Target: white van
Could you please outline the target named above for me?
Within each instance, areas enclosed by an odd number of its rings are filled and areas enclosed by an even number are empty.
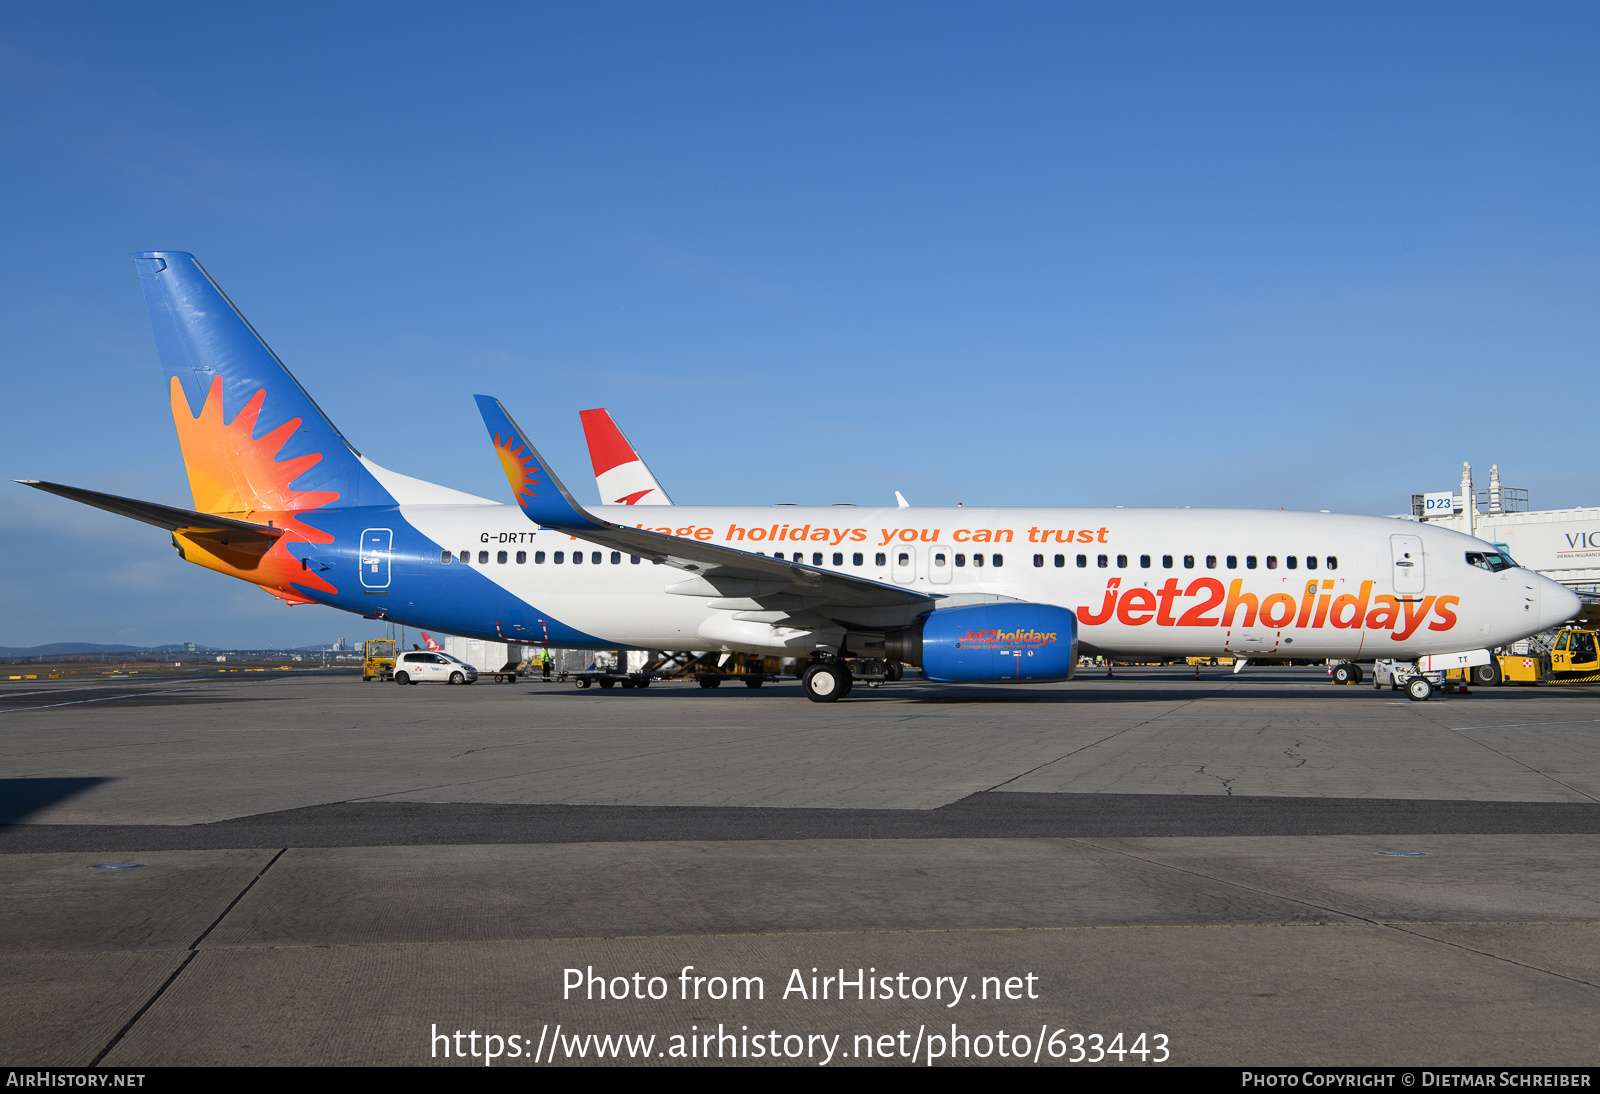
[[[425,651],[404,652],[398,657],[394,669],[394,679],[397,684],[416,684],[424,682],[440,682],[452,684],[470,684],[476,681],[479,672],[474,667],[445,653]]]

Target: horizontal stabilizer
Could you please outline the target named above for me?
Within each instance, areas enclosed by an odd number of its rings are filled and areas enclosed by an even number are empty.
[[[183,531],[187,536],[214,538],[241,545],[251,541],[270,543],[285,533],[283,529],[251,523],[54,483],[32,480],[13,480],[21,484],[171,531]]]

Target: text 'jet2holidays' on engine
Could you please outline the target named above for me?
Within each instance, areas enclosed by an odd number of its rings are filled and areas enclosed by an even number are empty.
[[[802,658],[804,692],[816,702],[840,699],[856,679],[887,680],[900,662],[917,666],[932,680],[957,684],[1070,680],[1082,653],[1132,660],[1193,656],[1487,660],[1489,649],[1558,625],[1576,614],[1581,603],[1571,590],[1517,566],[1483,541],[1449,530],[1366,516],[1243,510],[579,505],[499,401],[479,395],[478,406],[516,502],[510,506],[389,471],[357,453],[189,253],[147,252],[136,256],[193,496],[190,510],[43,482],[26,484],[167,529],[182,559],[258,585],[291,604],[318,603],[377,619],[463,636],[565,648],[727,651]]]

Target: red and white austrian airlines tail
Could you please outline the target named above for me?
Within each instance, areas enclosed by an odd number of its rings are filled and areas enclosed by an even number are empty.
[[[669,505],[673,504],[653,475],[604,408],[579,411],[602,504],[607,505]]]
[[[434,652],[443,652],[444,648],[425,631],[421,631],[421,636],[427,649]]]

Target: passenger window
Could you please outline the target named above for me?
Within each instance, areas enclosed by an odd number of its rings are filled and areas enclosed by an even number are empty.
[[[984,564],[984,556],[981,554],[974,554],[972,557],[972,563],[974,567],[982,567]]]
[[[508,561],[508,554],[504,551],[497,552],[497,558],[496,560],[498,564],[506,564]]]
[[[1141,568],[1151,568],[1152,562],[1151,555],[1145,554],[1140,556],[1140,564]]]
[[[632,555],[630,557],[630,564],[634,565],[638,565],[641,561],[640,556]]]
[[[555,551],[553,554],[553,564],[563,564],[565,557],[563,551]]]
[[[1065,556],[1061,554],[1054,555],[1054,565],[1058,568],[1064,568],[1066,560]]]
[[[1285,562],[1286,568],[1292,570],[1297,568],[1297,556],[1285,556]]]
[[[823,554],[820,552],[814,552],[812,556],[812,564],[815,566],[821,566],[823,563]]]
[[[852,565],[859,567],[864,564],[864,557],[863,553],[857,552],[852,554]]]
[[[1209,555],[1206,558],[1206,567],[1209,569],[1213,569],[1217,568],[1217,556]]]
[[[591,563],[598,565],[602,563],[602,552],[596,551],[591,553]]]
[[[621,553],[616,551],[612,551],[610,561],[612,565],[621,564]]]
[[[1306,569],[1313,570],[1317,569],[1317,563],[1318,561],[1316,556],[1306,556]]]
[[[1128,556],[1120,554],[1116,558],[1118,568],[1127,568],[1128,564]]]
[[[1226,565],[1228,569],[1238,569],[1238,561],[1237,556],[1231,555],[1226,556]]]
[[[1257,569],[1257,556],[1249,555],[1246,558],[1246,569]]]
[[[1174,565],[1174,559],[1172,555],[1162,555],[1162,564],[1164,568],[1171,569]]]
[[[897,556],[896,565],[900,567],[906,567],[910,565],[910,556],[908,552],[902,551]]]
[[[1000,554],[991,555],[991,562],[993,567],[1002,567],[1004,563],[1004,557]]]
[[[802,563],[804,559],[804,555],[803,552],[793,552],[792,561],[798,563]]]
[[[875,555],[875,566],[882,567],[887,564],[887,557],[885,553],[881,552],[877,552]]]
[[[833,565],[837,567],[843,566],[844,562],[844,554],[836,551],[833,555]],[[944,557],[942,554],[938,556],[938,565],[944,565]]]
[[[516,563],[520,565],[527,563],[527,551],[518,551],[516,554]]]
[[[1100,568],[1107,568],[1109,564],[1108,555],[1102,554],[1097,556],[1097,566]]]
[[[1195,556],[1191,555],[1184,555],[1184,568],[1191,569],[1195,567]]]
[[[959,553],[954,556],[954,563],[957,568],[964,568],[967,563],[967,558],[965,554]]]
[[[440,563],[447,565],[453,563],[453,556],[451,552],[446,550],[440,552]]]
[[[464,564],[470,563],[470,551],[461,551],[459,555],[459,561]]]
[[[1338,561],[1336,556],[1326,556],[1326,568],[1330,570],[1336,570],[1338,567]]]
[[[572,563],[575,565],[584,563],[584,555],[582,551],[574,551],[572,554]]]
[[[544,564],[546,560],[546,554],[542,551],[536,551],[534,554],[534,560],[535,564]]]
[[[1035,554],[1033,557],[1033,565],[1037,568],[1042,568],[1045,564],[1044,555],[1040,554]]]
[[[1266,569],[1272,570],[1277,568],[1277,556],[1266,556]]]
[[[1087,556],[1083,554],[1078,554],[1076,557],[1076,566],[1079,568],[1085,568],[1087,565]]]
[[[489,553],[486,551],[480,551],[478,554],[478,560],[479,564],[488,564]]]

